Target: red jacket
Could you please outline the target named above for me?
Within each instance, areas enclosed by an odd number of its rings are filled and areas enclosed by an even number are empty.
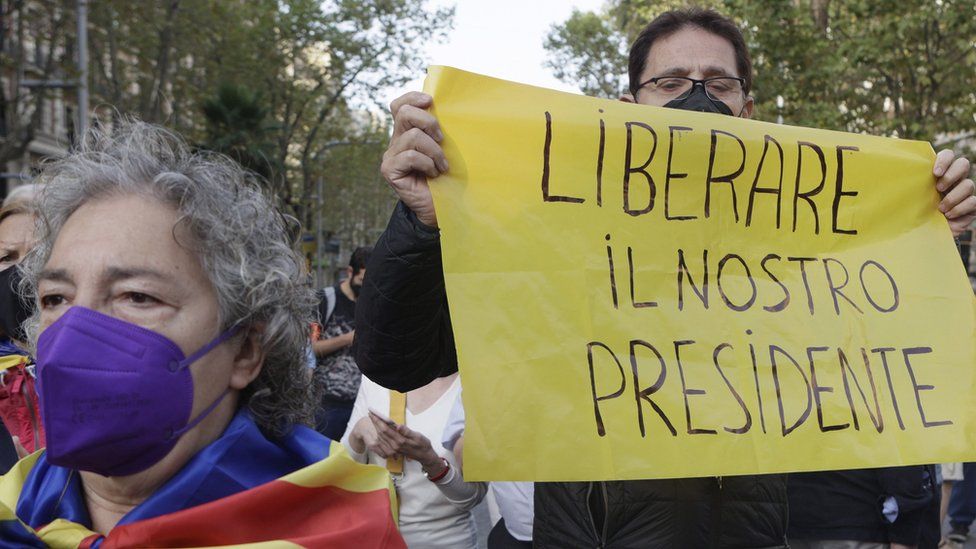
[[[45,435],[39,412],[38,398],[35,386],[34,366],[28,356],[18,355],[0,356],[0,417],[11,435],[17,436],[25,449],[31,453],[45,446]]]

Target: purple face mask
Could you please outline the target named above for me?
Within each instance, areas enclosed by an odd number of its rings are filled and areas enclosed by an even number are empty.
[[[167,455],[182,435],[204,419],[221,401],[226,392],[190,422],[193,399],[193,382],[189,366],[235,333],[236,329],[226,331],[187,358],[170,339],[148,329],[75,305],[40,335],[37,346],[37,385],[42,417],[47,436],[46,458],[50,463],[72,469],[89,471],[106,476],[124,476],[146,470]]]

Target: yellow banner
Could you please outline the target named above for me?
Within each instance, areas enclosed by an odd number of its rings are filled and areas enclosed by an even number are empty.
[[[445,67],[431,67],[425,86],[443,129],[450,172],[431,182],[442,236],[442,255],[467,409],[465,473],[468,480],[589,480],[687,477],[838,469],[976,460],[976,396],[973,293],[938,203],[932,172],[934,153],[927,143],[788,126],[590,98],[506,82]]]

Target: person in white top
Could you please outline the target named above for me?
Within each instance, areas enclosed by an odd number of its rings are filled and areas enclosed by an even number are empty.
[[[402,475],[393,475],[399,502],[399,523],[401,534],[410,548],[475,548],[477,544],[475,527],[471,511],[483,498],[487,490],[485,483],[464,483],[453,454],[442,446],[441,437],[453,406],[460,393],[460,384],[457,372],[406,394],[405,425],[398,425],[387,417],[390,409],[390,391],[364,377],[342,442],[356,461],[387,467],[387,457],[404,456]]]

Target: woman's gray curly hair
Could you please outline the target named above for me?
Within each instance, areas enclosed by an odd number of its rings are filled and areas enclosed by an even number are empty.
[[[260,375],[243,391],[241,404],[249,409],[262,429],[272,435],[283,435],[292,425],[311,422],[317,400],[307,376],[307,355],[315,298],[306,281],[305,261],[295,248],[289,234],[297,228],[297,221],[280,213],[260,188],[258,177],[221,154],[192,151],[180,137],[160,127],[137,121],[125,121],[110,133],[100,129],[92,130],[79,150],[45,166],[39,178],[42,188],[37,201],[38,245],[24,258],[22,294],[35,297],[38,274],[48,261],[56,238],[68,218],[84,203],[101,197],[132,193],[155,197],[173,206],[180,214],[178,225],[184,226],[194,242],[181,243],[196,253],[216,290],[221,328],[258,326],[262,329],[261,343],[266,356]],[[37,346],[39,312],[26,325],[31,347]]]

